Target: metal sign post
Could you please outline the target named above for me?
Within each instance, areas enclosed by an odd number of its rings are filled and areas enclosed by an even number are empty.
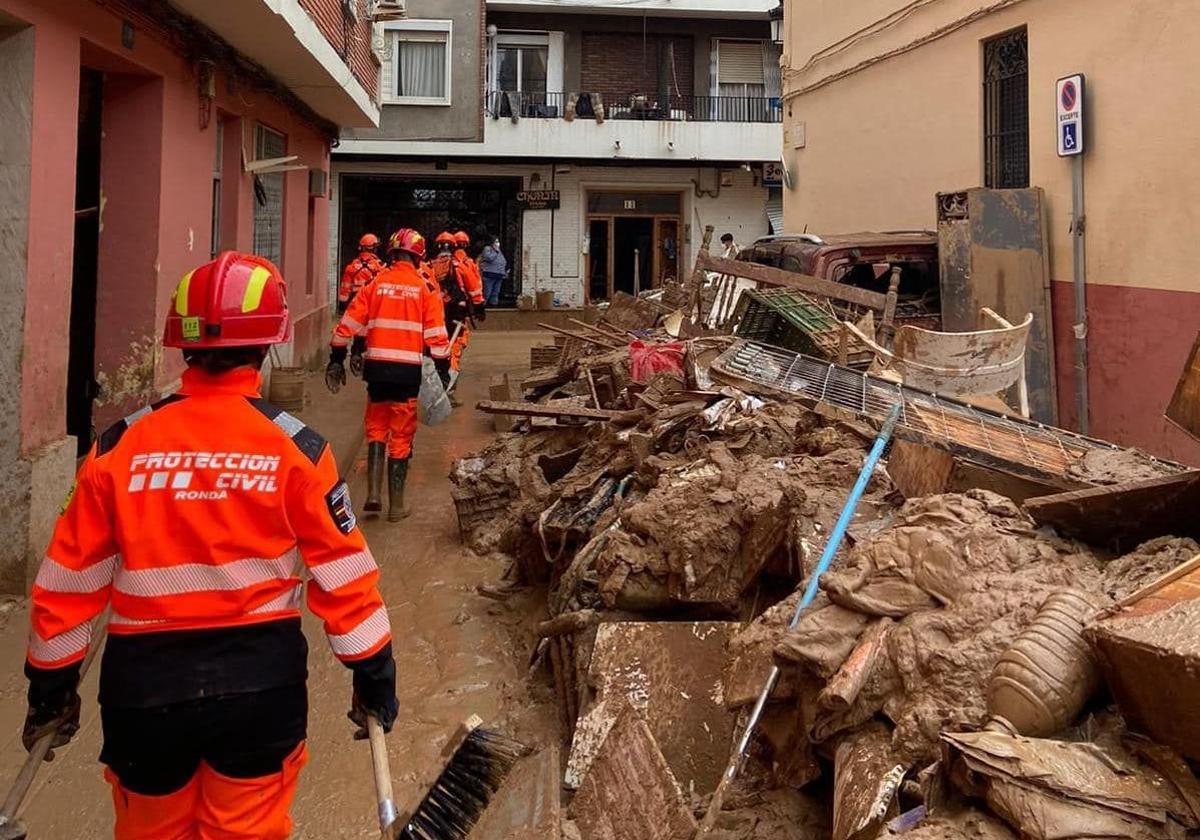
[[[1086,286],[1086,219],[1084,173],[1085,131],[1084,113],[1085,105],[1085,75],[1075,74],[1058,80],[1056,84],[1056,127],[1058,156],[1072,158],[1072,215],[1071,230],[1073,250],[1073,277],[1075,297],[1075,321],[1074,325],[1076,401],[1079,431],[1086,435],[1089,429],[1088,364]]]

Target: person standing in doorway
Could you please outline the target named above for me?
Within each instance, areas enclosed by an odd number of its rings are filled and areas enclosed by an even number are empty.
[[[492,237],[479,256],[478,261],[483,281],[485,301],[488,307],[498,306],[500,290],[508,270],[506,258],[502,251],[498,237]]]

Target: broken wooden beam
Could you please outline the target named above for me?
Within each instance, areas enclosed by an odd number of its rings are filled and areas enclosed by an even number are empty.
[[[539,322],[538,327],[584,342],[614,350],[624,346],[608,338],[602,339],[581,333],[577,333],[542,322]]]
[[[1027,499],[1024,508],[1038,525],[1052,525],[1061,535],[1082,539],[1092,544],[1116,546],[1121,549],[1130,548],[1148,539],[1167,534],[1182,537],[1200,538],[1200,518],[1196,514],[1200,501],[1200,471],[1192,470],[1175,475],[1122,484],[1088,488]]]
[[[696,261],[697,268],[721,274],[740,277],[768,285],[792,288],[829,298],[859,305],[882,312],[887,308],[887,295],[845,284],[749,262],[718,257],[701,252]]]
[[[611,328],[605,327],[601,324],[591,325],[572,317],[566,319],[571,323],[609,340],[614,341],[625,342],[628,336],[633,336],[632,332],[627,333],[616,331],[616,328]]]
[[[602,616],[600,612],[590,609],[585,609],[566,613],[540,623],[536,629],[537,636],[545,638],[558,636],[583,630],[596,625],[600,623]]]
[[[487,400],[478,402],[475,409],[488,414],[508,414],[522,416],[553,418],[557,419],[610,420],[616,418],[621,412],[592,408],[575,405],[565,405],[543,404],[516,401],[512,402],[494,401]]]
[[[818,696],[818,702],[823,708],[833,711],[846,711],[853,705],[876,665],[894,626],[893,619],[884,617],[868,627],[849,656]]]

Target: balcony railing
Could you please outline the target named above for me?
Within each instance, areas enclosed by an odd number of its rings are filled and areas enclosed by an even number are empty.
[[[485,113],[494,118],[562,119],[566,118],[696,122],[733,122],[782,123],[782,110],[780,97],[707,96],[685,96],[651,94],[496,92],[486,94]]]

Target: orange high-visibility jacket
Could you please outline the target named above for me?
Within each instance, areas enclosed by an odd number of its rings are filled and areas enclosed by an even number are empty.
[[[477,263],[468,256],[464,249],[460,248],[455,250],[454,254],[465,275],[464,279],[465,287],[471,301],[475,304],[482,304],[484,300],[482,276]]]
[[[387,267],[373,253],[368,251],[362,253],[346,266],[340,279],[338,291],[338,301],[343,304],[347,303],[364,287]]]
[[[307,603],[322,620],[333,652],[347,664],[371,657],[391,641],[388,614],[377,589],[378,569],[359,529],[328,444],[299,420],[259,398],[260,374],[247,367],[216,376],[188,368],[179,393],[116,424],[102,435],[83,464],[33,586],[29,664],[38,669],[62,669],[84,658],[91,636],[91,621],[111,603],[111,640],[146,639],[144,650],[161,649],[163,639],[175,643],[195,630],[197,640],[212,640],[214,631],[262,637],[276,621],[295,624],[296,641],[284,640],[286,651],[302,643],[297,620],[304,590],[300,570],[308,569]],[[242,675],[220,673],[218,679],[232,691],[262,678],[255,669],[271,670],[279,650],[250,648],[243,642],[239,659]],[[126,666],[136,669],[140,662],[135,651]],[[138,693],[137,685],[123,687],[124,694]]]
[[[334,329],[331,346],[346,347],[355,335],[365,335],[368,343],[365,353],[364,378],[368,381],[405,381],[413,365],[419,369],[426,345],[434,359],[449,358],[449,346],[442,305],[425,276],[409,263],[397,263],[382,273],[358,294]]]

